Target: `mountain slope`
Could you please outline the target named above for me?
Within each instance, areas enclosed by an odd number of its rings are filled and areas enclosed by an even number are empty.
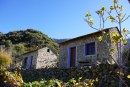
[[[18,55],[20,55],[27,52],[33,51],[40,48],[47,46],[51,47],[52,49],[58,53],[59,47],[57,43],[55,42],[50,38],[46,35],[39,31],[32,29],[28,29],[26,30],[22,30],[10,32],[6,34],[0,33],[0,45],[5,45],[8,49],[9,47],[13,48],[14,53],[15,51],[14,55],[18,53],[15,52],[19,52],[20,54]],[[23,49],[25,50],[22,50]]]
[[[55,42],[60,43],[68,40],[70,39],[53,39]]]

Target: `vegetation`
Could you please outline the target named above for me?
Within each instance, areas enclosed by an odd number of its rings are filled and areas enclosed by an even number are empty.
[[[9,71],[5,69],[0,69],[0,85],[3,87],[94,87],[94,83],[97,83],[98,81],[97,77],[96,79],[89,79],[85,81],[81,81],[82,79],[82,77],[79,77],[78,80],[76,80],[73,78],[69,80],[70,81],[64,83],[62,80],[54,79],[47,80],[43,79],[40,81],[26,82],[28,83],[24,82],[23,83],[22,77],[19,71],[17,70],[11,71],[13,70]]]
[[[43,79],[48,80],[46,81],[53,79],[58,79],[62,81],[64,82],[62,83],[68,83],[70,79],[74,78],[74,80],[78,81],[79,77],[82,77],[81,82],[85,82],[91,80],[98,80],[98,82],[94,83],[94,86],[97,87],[118,87],[119,78],[118,75],[120,75],[119,71],[119,67],[116,65],[105,64],[101,64],[99,65],[97,67],[97,65],[90,67],[73,68],[63,69],[58,68],[50,69],[51,68],[47,69],[33,70],[26,70],[21,72],[24,82],[26,82],[27,83],[36,81],[40,82],[42,78]],[[123,75],[124,81],[125,82],[129,85],[130,85],[129,83],[129,79],[127,77],[128,74],[130,74],[130,73],[125,73],[121,73],[122,77]]]
[[[12,72],[8,71],[5,69],[0,69],[0,83],[2,87],[6,87],[4,86],[11,87],[21,87],[23,83],[23,81],[20,73],[16,71]]]
[[[18,69],[10,70],[4,69],[0,69],[0,83],[2,87],[8,86],[11,87],[118,87],[118,82],[119,80],[118,75],[122,75],[123,76],[125,80],[124,81],[129,85],[130,85],[129,81],[130,81],[128,78],[130,78],[129,73],[125,74],[126,73],[119,73],[118,68],[118,66],[114,65],[105,64],[101,64],[98,66],[87,67],[77,68],[71,68],[67,69],[71,72],[66,72],[67,70],[64,69],[64,71],[61,69],[58,70],[62,73],[56,72],[55,71],[52,73],[55,73],[55,76],[52,76],[53,78],[48,79],[44,78],[43,80],[41,76],[41,80],[36,80],[28,82],[22,80],[22,77]],[[64,81],[60,79],[54,78],[56,75],[61,75],[61,78],[66,78],[68,76],[62,74],[66,74],[67,73],[69,74],[70,77],[72,75],[71,79],[70,79],[65,82]],[[43,73],[38,70],[37,72],[40,74],[35,73],[35,76],[40,76],[38,75]],[[46,72],[44,73],[49,73],[48,76],[49,78],[51,74],[50,72]],[[33,72],[34,74],[33,70],[31,74],[29,71],[31,77],[31,75]],[[34,76],[32,77],[29,79],[34,78]],[[90,77],[85,77],[85,76],[89,76]],[[125,85],[122,87],[126,87]],[[24,76],[23,79],[25,78]],[[85,73],[82,73],[83,72]]]
[[[5,45],[5,46],[13,51],[13,56],[17,57],[22,54],[28,52],[33,51],[40,48],[47,46],[51,47],[54,51],[56,51],[57,54],[58,52],[58,44],[56,43],[50,38],[46,35],[39,31],[31,29],[26,29],[28,30],[22,30],[6,33],[8,34],[4,34],[0,33],[0,45]]]
[[[70,70],[69,72],[61,70],[60,74],[58,73],[60,72],[52,72],[56,74],[49,80],[47,80],[43,79],[39,81],[27,82],[23,82],[22,77],[19,71],[17,70],[12,71],[12,70],[5,68],[9,66],[11,62],[11,58],[10,57],[7,53],[3,52],[0,52],[0,84],[2,87],[6,86],[13,87],[116,87],[119,85],[121,86],[119,87],[126,86],[128,87],[130,80],[127,78],[130,78],[130,73],[128,73],[122,72],[122,61],[121,59],[119,63],[120,64],[116,63],[117,65],[115,66],[107,64],[102,64],[98,66],[87,67],[87,69],[82,67],[83,68],[78,70],[78,68],[70,68]],[[10,32],[6,34],[4,34],[0,33],[0,45],[4,45],[8,48],[13,50],[13,55],[17,57],[22,54],[26,52],[32,51],[45,46],[51,46],[54,50],[58,51],[58,46],[57,44],[53,42],[53,40],[49,38],[45,35],[38,31],[30,29],[28,29],[24,31],[20,31]],[[104,17],[104,13],[107,12],[109,16],[110,17],[106,17],[109,18],[111,22],[115,22],[119,23],[120,28],[119,26],[120,33],[122,36],[122,33],[126,35],[127,35],[128,31],[126,29],[122,29],[121,26],[121,22],[123,22],[128,18],[124,19],[123,13],[120,13],[123,10],[121,5],[118,5],[118,0],[114,0],[114,5],[110,7],[110,11],[114,11],[113,10],[117,11],[117,19],[108,12],[105,7],[102,7],[99,11],[98,9],[97,13],[102,21],[103,22],[103,26],[101,27],[100,25],[100,29],[104,29],[104,24],[105,22]],[[121,36],[121,37],[116,33],[118,32],[114,32],[113,37],[110,39],[113,39],[114,44],[120,44],[121,40],[125,43],[127,42],[124,37]],[[93,19],[89,17],[91,16],[90,13],[87,13],[86,16],[88,19],[86,20],[87,22],[92,28],[96,29],[98,29],[93,27]],[[69,81],[65,82],[61,80],[56,79],[53,77],[60,75],[59,77],[63,78],[69,76],[67,77],[72,77],[71,78]],[[103,36],[99,36],[99,41],[102,41]],[[123,84],[117,83],[119,82],[119,81],[125,83]],[[31,78],[31,74],[30,72],[28,76]],[[67,73],[67,76],[65,75],[64,77],[64,72]],[[52,75],[50,72],[45,72],[46,73],[50,73],[48,74]],[[37,76],[41,76],[39,75],[35,73],[36,75]],[[103,35],[105,35],[105,32],[103,32]],[[90,77],[84,77],[88,75]],[[42,72],[37,72],[40,73]],[[81,73],[84,72],[86,73]],[[49,75],[47,76],[50,77]],[[78,79],[76,78],[79,77]],[[119,13],[118,12],[119,9]]]
[[[114,62],[118,65],[119,69],[119,73],[124,73],[123,70],[125,66],[124,62],[126,62],[122,60],[124,60],[128,57],[124,56],[126,57],[123,57],[122,52],[123,49],[121,48],[124,48],[124,44],[128,43],[127,42],[126,38],[128,37],[128,33],[129,35],[130,33],[126,28],[123,28],[122,23],[126,21],[130,16],[129,14],[127,17],[125,13],[124,15],[123,9],[124,11],[124,7],[123,6],[119,4],[118,0],[113,0],[113,4],[111,5],[109,9],[107,9],[103,6],[97,11],[96,12],[96,13],[99,17],[100,21],[99,19],[100,26],[99,24],[99,28],[94,27],[94,25],[93,18],[92,18],[90,13],[88,11],[86,15],[87,18],[85,20],[91,28],[95,29],[96,30],[100,30],[98,31],[105,29],[105,24],[108,18],[111,22],[112,23],[114,23],[118,25],[118,27],[119,31],[117,32],[118,31],[113,32],[111,37],[109,38],[112,42],[112,44],[118,47],[117,49],[118,53],[117,51],[118,59],[120,61],[115,61],[114,58],[112,58]],[[98,38],[100,42],[101,41],[106,42],[106,43],[108,46],[108,48],[110,48],[110,52],[114,52],[116,50],[113,48],[111,49],[107,43],[104,39],[103,41],[104,36],[110,37],[108,36],[110,35],[108,35],[104,32],[102,32],[102,35]],[[127,87],[128,85],[124,83],[123,78],[120,74],[119,76],[119,80],[120,79],[119,83],[119,87],[122,87],[122,84],[125,84]]]
[[[73,79],[75,78],[70,79],[67,83],[63,83],[62,81],[57,79],[45,80],[37,81],[26,83],[23,84],[23,87],[95,87],[94,84],[95,83],[99,81],[97,80],[92,79],[85,82],[86,81],[81,81],[83,82],[79,81],[83,78],[81,77],[80,76],[78,80]]]
[[[12,61],[11,59],[12,59],[10,55],[5,52],[0,52],[0,68],[5,67],[9,67]]]
[[[17,71],[13,72],[7,71],[8,68],[9,70],[9,67],[12,61],[10,55],[5,52],[0,52],[0,86],[5,87],[5,85],[8,85],[12,87],[19,86],[20,86],[22,82],[23,82],[21,77],[19,76],[22,75],[16,72]]]

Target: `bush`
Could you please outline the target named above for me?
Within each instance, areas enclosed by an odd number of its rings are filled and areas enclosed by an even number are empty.
[[[8,71],[5,69],[0,69],[0,87],[21,87],[21,86],[23,83],[22,77],[20,73],[21,72],[16,71],[12,72]]]
[[[47,68],[42,69],[38,69],[22,70],[21,72],[24,82],[28,83],[29,85],[29,82],[40,81],[40,79],[50,80],[51,79],[58,79],[62,81],[64,82],[62,83],[66,83],[66,86],[64,87],[68,86],[66,87],[76,87],[72,85],[76,85],[78,87],[77,85],[78,78],[79,77],[84,77],[81,80],[82,83],[78,83],[79,84],[85,85],[83,84],[85,83],[86,85],[86,81],[88,83],[90,83],[96,80],[97,81],[98,79],[98,83],[94,83],[95,87],[118,87],[119,79],[118,75],[117,73],[119,69],[118,68],[116,65],[103,64],[99,64],[101,65],[88,67],[86,66],[87,67],[75,68],[66,68],[68,69],[61,68],[63,69],[59,68],[54,68],[50,69],[52,68],[47,69]],[[86,86],[80,86],[83,87],[88,87]],[[87,86],[90,87],[92,86]]]
[[[73,78],[68,81],[69,82],[63,83],[61,80],[55,79],[46,80],[36,81],[25,83],[24,82],[23,87],[95,87],[94,84],[95,83],[99,81],[92,79],[90,79],[86,81],[81,81],[83,82],[79,81],[83,78],[79,77],[78,81]]]
[[[8,53],[4,52],[0,52],[0,68],[4,67],[8,67],[12,62],[12,60],[10,59],[12,59],[10,55]]]

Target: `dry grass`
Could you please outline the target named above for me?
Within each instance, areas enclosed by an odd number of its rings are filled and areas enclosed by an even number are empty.
[[[0,67],[8,67],[12,62],[12,58],[8,53],[4,52],[0,52]]]

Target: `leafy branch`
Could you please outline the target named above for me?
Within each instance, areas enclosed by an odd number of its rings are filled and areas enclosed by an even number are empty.
[[[87,19],[85,19],[85,20],[91,28],[92,28],[96,30],[101,31],[101,36],[98,37],[99,41],[105,42],[106,45],[107,43],[107,47],[110,48],[111,48],[110,44],[109,46],[106,40],[103,40],[103,39],[105,36],[109,37],[109,38],[112,42],[112,44],[117,45],[117,52],[119,61],[118,62],[114,60],[116,59],[112,58],[114,62],[118,65],[120,69],[118,70],[121,72],[123,72],[122,66],[123,68],[124,64],[122,60],[122,49],[124,45],[123,44],[125,44],[127,43],[126,36],[127,38],[129,33],[130,34],[128,30],[124,28],[122,30],[122,23],[126,21],[130,16],[129,14],[126,18],[126,14],[123,15],[123,11],[124,9],[122,5],[119,5],[119,4],[118,0],[113,0],[113,5],[111,6],[110,7],[108,11],[104,6],[102,7],[97,11],[95,12],[97,13],[100,20],[98,21],[100,21],[99,24],[100,22],[99,26],[100,28],[99,29],[94,27],[93,28],[93,24],[94,24],[90,13],[88,11],[86,15]],[[117,33],[117,31],[112,33],[110,37],[102,31],[101,30],[105,29],[105,23],[107,20],[108,19],[112,22],[110,23],[114,23],[118,24],[118,28],[119,30]],[[125,84],[121,76],[119,76],[120,80],[119,85],[119,87],[122,87],[122,81]],[[105,19],[104,14],[108,15]],[[124,43],[122,44],[122,41]],[[109,50],[112,51],[112,49]],[[114,11],[114,15],[113,13]],[[130,3],[130,0],[129,1]]]

